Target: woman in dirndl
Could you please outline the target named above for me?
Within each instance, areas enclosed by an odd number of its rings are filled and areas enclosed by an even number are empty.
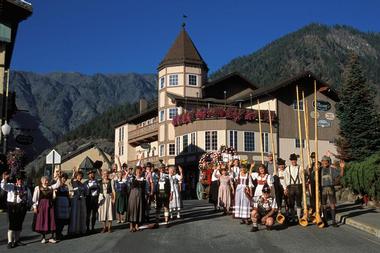
[[[240,224],[247,224],[250,217],[251,209],[250,186],[249,188],[250,183],[250,179],[249,181],[250,176],[248,175],[247,170],[245,166],[241,166],[240,172],[237,177],[237,184],[235,194],[234,217],[236,218],[240,218],[241,220]]]
[[[109,177],[109,171],[107,170],[103,170],[102,173],[102,179],[100,188],[99,201],[99,206],[98,210],[99,220],[103,224],[103,228],[101,232],[104,233],[108,231],[109,233],[112,232],[112,221],[114,220],[115,214],[114,210],[115,196],[115,192],[114,185]]]
[[[222,208],[223,208],[223,215],[227,215],[230,209],[231,205],[231,200],[234,190],[233,180],[233,176],[228,175],[227,173],[227,169],[226,167],[222,165],[221,169],[220,167],[220,173],[222,174],[217,176],[219,180],[220,183],[218,191],[218,206]]]
[[[41,243],[45,244],[46,243],[56,243],[55,236],[56,227],[55,218],[55,214],[53,200],[53,190],[57,189],[60,185],[61,181],[59,178],[56,178],[56,184],[49,186],[49,182],[47,177],[43,176],[41,179],[41,185],[35,187],[32,200],[33,202],[33,210],[36,214],[35,231],[41,234],[42,238]],[[47,240],[46,235],[50,233],[51,237]]]
[[[180,215],[180,211],[183,206],[181,196],[180,186],[182,178],[183,178],[183,171],[181,166],[179,166],[178,165],[180,174],[176,174],[176,167],[174,166],[170,166],[169,169],[169,175],[171,190],[169,207],[170,213],[170,217],[172,220],[173,216],[173,214],[176,210],[177,214],[177,215],[178,220],[181,216]]]
[[[87,208],[86,205],[86,195],[87,189],[86,184],[82,183],[83,175],[83,171],[78,171],[74,173],[74,178],[71,183],[72,187],[72,193],[73,193],[71,201],[71,215],[70,220],[69,231],[68,229],[70,235],[82,235],[86,233],[87,226],[86,225]]]
[[[220,174],[220,173],[217,166],[215,165],[214,164],[212,168],[213,170],[211,176],[211,182],[209,192],[209,203],[212,203],[214,206],[214,211],[217,211],[218,199],[219,182],[218,177]]]
[[[58,240],[61,240],[63,236],[62,233],[64,226],[69,224],[70,214],[70,206],[69,189],[66,183],[68,176],[66,173],[63,173],[61,177],[61,185],[57,188],[56,192],[55,207],[56,231],[56,236]]]
[[[268,184],[267,185],[272,188],[273,186],[273,178],[269,173],[268,175],[268,171],[265,165],[264,164],[260,164],[257,172],[252,173],[252,182],[255,186],[255,189],[253,197],[253,202],[256,203],[258,199],[262,196],[262,190],[264,186],[264,185]]]
[[[116,208],[115,206],[117,217],[117,223],[124,223],[126,222],[125,215],[126,210],[127,211],[128,203],[128,199],[127,178],[127,172],[121,171],[119,170],[116,174],[116,178],[112,181],[114,181],[114,185],[116,197]]]
[[[146,181],[142,175],[142,170],[140,166],[135,169],[135,175],[131,179],[131,187],[128,204],[127,219],[130,223],[130,232],[134,232],[138,231],[141,223],[143,223],[145,214],[145,197]]]

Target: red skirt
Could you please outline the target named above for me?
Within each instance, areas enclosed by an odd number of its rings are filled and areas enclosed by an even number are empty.
[[[54,232],[56,229],[55,218],[54,211],[54,207],[50,200],[48,199],[40,199],[39,202],[37,210],[38,210],[36,218],[36,222],[35,229],[36,232],[45,233]]]

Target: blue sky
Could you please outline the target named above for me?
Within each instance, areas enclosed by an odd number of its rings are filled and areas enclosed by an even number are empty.
[[[34,8],[34,13],[30,18],[20,24],[11,69],[37,72],[42,73],[55,71],[92,73],[124,73],[128,72],[155,73],[158,64],[164,56],[180,30],[183,14],[187,15],[187,30],[210,69],[212,73],[235,57],[252,53],[274,40],[313,22],[331,25],[338,24],[350,25],[363,31],[380,32],[380,1],[374,0],[321,0],[317,1],[299,0],[266,1],[248,0],[220,0],[216,1],[206,0],[150,0],[30,0]]]

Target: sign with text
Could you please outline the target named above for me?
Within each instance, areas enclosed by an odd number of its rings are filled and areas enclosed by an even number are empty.
[[[320,111],[329,111],[331,108],[331,103],[327,101],[321,100],[317,100],[317,110]],[[313,100],[313,107],[315,107],[315,103]]]

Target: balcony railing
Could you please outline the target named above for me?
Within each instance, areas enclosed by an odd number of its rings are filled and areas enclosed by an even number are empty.
[[[129,131],[128,135],[129,139],[129,142],[133,142],[137,140],[148,138],[149,138],[155,135],[158,135],[158,122],[154,122],[154,123],[141,127],[138,127],[137,129],[130,131]]]

